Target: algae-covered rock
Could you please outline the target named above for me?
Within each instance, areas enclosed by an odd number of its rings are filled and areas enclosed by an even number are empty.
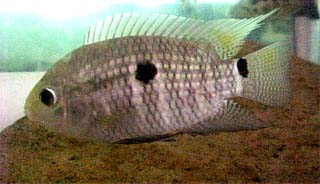
[[[237,182],[289,182],[320,183],[319,168],[320,160],[319,156],[320,100],[320,67],[293,57],[290,70],[290,77],[293,82],[292,89],[292,98],[289,104],[283,108],[268,107],[249,100],[237,99],[244,106],[253,110],[255,115],[268,124],[268,128],[255,131],[246,131],[222,133],[200,136],[180,135],[176,137],[176,141],[166,142],[157,142],[138,144],[107,144],[72,138],[48,130],[36,123],[24,118],[20,119],[13,125],[5,129],[0,135],[0,181],[5,182],[101,182]],[[247,45],[245,53],[257,48],[255,46]]]

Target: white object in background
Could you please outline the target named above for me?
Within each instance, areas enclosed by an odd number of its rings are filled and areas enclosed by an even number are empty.
[[[301,58],[305,60],[310,60],[310,56],[311,42],[310,44],[311,38],[311,21],[309,18],[302,16],[298,16],[300,17],[295,17],[295,28],[294,32],[295,50],[296,55]]]
[[[320,21],[319,17],[320,9],[320,1],[313,0],[309,1],[305,1],[311,3],[309,7],[296,17],[295,16],[294,23],[294,38],[295,54],[299,57],[301,58],[309,61],[316,64],[320,64],[320,52],[319,54],[320,46]],[[318,13],[316,12],[309,12],[312,11],[316,11],[316,9],[312,9],[313,7],[318,9]],[[304,4],[307,5],[309,4]],[[309,17],[312,16],[314,17]]]
[[[311,47],[311,59],[310,57],[311,62],[315,63],[320,65],[320,20],[313,20],[311,26],[312,24],[312,30]]]
[[[0,73],[0,132],[5,128],[14,123],[18,119],[24,116],[24,106],[25,100],[27,96],[33,87],[40,79],[44,74],[44,72],[16,72],[8,73]]]
[[[312,52],[311,57],[311,61],[315,63],[320,65],[320,32],[320,19],[318,19],[313,21],[312,22],[312,45],[311,43],[312,47],[311,52]],[[318,7],[318,12],[320,15],[320,0],[318,0],[318,4],[317,9]]]

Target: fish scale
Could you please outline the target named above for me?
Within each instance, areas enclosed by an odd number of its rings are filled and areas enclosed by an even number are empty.
[[[246,110],[230,99],[236,96],[252,99],[268,105],[284,105],[289,96],[289,87],[286,75],[288,58],[287,49],[279,43],[274,44],[240,58],[234,58],[246,35],[252,30],[260,26],[260,22],[275,12],[276,10],[265,15],[245,20],[228,19],[213,21],[206,21],[167,15],[159,15],[119,14],[114,17],[107,17],[103,23],[99,22],[96,27],[92,27],[85,37],[85,45],[67,55],[55,64],[44,76],[33,89],[26,100],[25,109],[26,114],[29,118],[57,131],[78,137],[94,140],[99,140],[110,143],[119,142],[143,141],[159,139],[179,133],[205,133],[222,131],[250,130],[266,127],[263,123]],[[158,17],[162,20],[155,21]]]
[[[103,107],[103,105],[93,105],[92,111],[100,112],[100,117],[111,116],[106,109],[112,109],[112,111],[127,110],[134,114],[133,122],[117,123],[107,126],[109,131],[106,135],[111,135],[108,139],[112,141],[127,139],[131,137],[138,137],[167,134],[173,131],[178,131],[182,129],[187,125],[191,125],[213,114],[214,110],[209,110],[217,107],[212,106],[213,99],[209,98],[210,94],[218,94],[224,90],[236,92],[231,88],[233,81],[229,81],[230,85],[225,84],[211,83],[218,86],[208,87],[211,81],[216,81],[215,76],[204,78],[215,70],[215,65],[221,64],[219,60],[211,54],[198,48],[198,45],[190,42],[176,39],[170,39],[163,37],[130,37],[116,39],[101,43],[101,47],[97,50],[97,46],[88,45],[83,52],[88,58],[95,58],[95,63],[86,71],[89,75],[93,71],[102,70],[89,78],[83,79],[79,76],[74,78],[74,83],[81,81],[79,85],[100,91],[105,95],[100,95],[100,99],[95,100],[91,103],[96,104],[102,99],[113,102],[105,109],[95,109],[98,107]],[[155,79],[150,82],[150,84],[145,85],[135,79],[135,67],[137,63],[149,61],[157,66],[158,73]],[[99,75],[105,72],[112,72],[111,76],[104,80]],[[113,66],[107,67],[102,67],[111,57],[114,62],[109,62]],[[84,63],[76,59],[70,63],[73,66],[80,66],[76,63]],[[99,54],[99,57],[93,57],[98,53],[104,53],[100,50],[112,50],[112,52],[105,52],[105,54]],[[125,73],[117,70],[122,67],[127,67]],[[219,72],[219,78],[229,77]],[[224,70],[233,70],[233,66],[229,67],[225,67]],[[78,73],[74,67],[70,68],[74,73]],[[124,94],[131,88],[130,94],[126,96]],[[78,68],[80,74],[83,69],[83,66]],[[177,74],[186,76],[183,78],[177,77]],[[178,99],[174,94],[180,94]],[[174,56],[175,63],[171,62]],[[127,61],[123,58],[131,58]],[[111,85],[111,89],[105,90]],[[101,80],[94,80],[99,77]],[[92,49],[96,50],[94,52],[90,51]],[[135,125],[140,123],[140,127]],[[100,129],[103,130],[103,124]],[[229,83],[226,79],[224,82]],[[91,91],[93,94],[97,92]],[[128,69],[132,66],[131,70]]]

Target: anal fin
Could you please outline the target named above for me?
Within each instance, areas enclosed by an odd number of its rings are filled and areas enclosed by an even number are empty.
[[[186,128],[186,133],[195,134],[205,134],[215,132],[227,132],[231,131],[250,130],[254,130],[267,127],[262,121],[256,118],[253,113],[243,108],[238,104],[232,100],[225,100],[223,107],[218,114],[212,117],[205,121],[197,123],[191,127]]]

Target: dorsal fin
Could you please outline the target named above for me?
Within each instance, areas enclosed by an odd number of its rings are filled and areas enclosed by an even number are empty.
[[[199,41],[203,41],[209,43],[214,47],[216,52],[221,60],[229,59],[238,53],[244,41],[244,38],[253,30],[261,26],[261,21],[262,21],[274,13],[277,9],[267,14],[248,19],[225,19],[206,21],[172,15],[162,14],[145,14],[131,13],[117,14],[113,16],[107,16],[104,21],[100,21],[95,25],[90,27],[89,31],[85,34],[84,45],[95,43],[100,41],[129,36],[160,36]]]

